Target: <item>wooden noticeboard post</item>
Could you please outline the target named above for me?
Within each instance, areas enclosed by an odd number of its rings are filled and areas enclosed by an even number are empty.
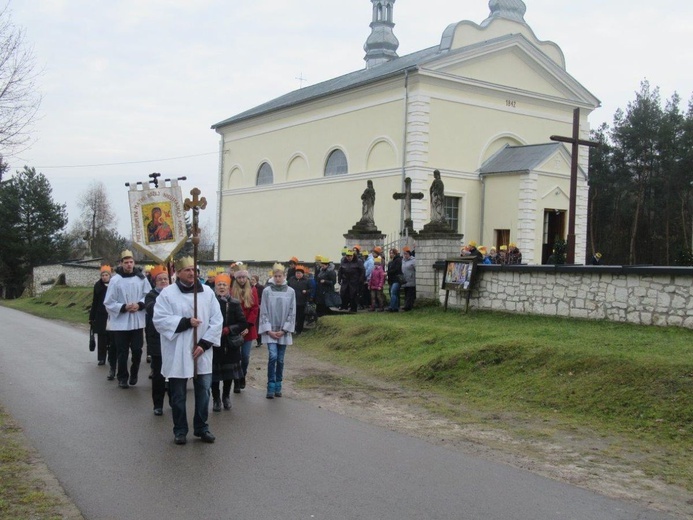
[[[459,293],[464,292],[466,301],[465,309],[465,313],[468,312],[470,297],[477,270],[477,257],[460,257],[462,258],[447,259],[445,262],[445,269],[443,278],[442,289],[446,290],[444,309],[446,312],[448,306],[449,292],[453,290]]]

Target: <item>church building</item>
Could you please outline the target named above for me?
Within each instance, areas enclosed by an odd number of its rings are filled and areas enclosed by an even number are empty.
[[[550,135],[572,136],[574,109],[580,108],[580,139],[589,139],[588,117],[600,101],[567,72],[563,53],[557,44],[539,39],[523,18],[527,8],[522,0],[489,0],[490,15],[479,24],[469,21],[453,22],[445,28],[438,44],[401,57],[396,53],[399,43],[394,33],[394,0],[372,0],[371,33],[365,44],[365,68],[287,94],[212,125],[221,138],[220,155],[217,259],[280,260],[295,256],[308,261],[318,254],[336,259],[345,243],[344,235],[361,217],[361,195],[370,179],[376,192],[373,221],[382,233],[394,237],[403,230],[403,204],[392,195],[403,191],[405,178],[410,178],[412,191],[424,193],[424,198],[410,202],[413,227],[418,232],[430,219],[430,188],[436,168],[444,184],[444,211],[449,224],[464,240],[497,247],[513,242],[521,249],[524,264],[546,263],[556,238],[567,238],[571,153],[566,144],[550,141]],[[584,263],[587,223],[587,149],[580,149],[576,205],[576,263]]]

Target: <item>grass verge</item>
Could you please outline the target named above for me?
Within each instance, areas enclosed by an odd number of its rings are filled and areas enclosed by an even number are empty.
[[[21,430],[0,406],[0,520],[37,519],[47,520],[82,519],[81,515],[64,498],[56,481],[54,490],[46,486],[52,479],[46,477],[44,468],[28,445]]]

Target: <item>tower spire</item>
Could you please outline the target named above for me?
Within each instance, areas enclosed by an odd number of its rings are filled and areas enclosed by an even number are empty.
[[[371,33],[364,46],[366,67],[370,68],[389,61],[398,57],[396,51],[399,45],[399,41],[395,36],[393,32],[394,25],[393,20],[393,6],[396,0],[371,0],[373,7],[373,11],[372,22],[370,23]]]
[[[526,12],[526,4],[521,0],[489,0],[490,16],[480,24],[486,27],[493,19],[503,18],[519,22],[525,24],[524,15]]]

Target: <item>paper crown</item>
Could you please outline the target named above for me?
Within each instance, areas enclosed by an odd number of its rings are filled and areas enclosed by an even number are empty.
[[[376,257],[374,260],[375,265],[376,264],[380,264],[382,263],[382,259],[380,257]]]
[[[194,260],[191,256],[187,256],[178,259],[175,264],[176,270],[179,271],[189,267],[194,267]]]
[[[156,279],[160,274],[164,273],[168,274],[167,270],[166,269],[163,265],[157,265],[153,267],[152,267],[150,271],[150,274],[152,278],[152,280],[156,281]]]
[[[120,255],[120,260],[122,260],[126,258],[133,258],[133,255],[132,251],[125,249],[127,250],[123,250]]]
[[[308,272],[306,271],[308,270],[304,267],[306,266],[300,265],[300,264],[296,266],[295,269],[296,272],[300,271],[304,273]]]
[[[272,272],[280,271],[283,272],[285,271],[285,267],[280,263],[275,263],[272,268]]]
[[[289,262],[294,262],[292,263],[298,264],[299,261],[297,257],[294,256],[290,258]]]
[[[382,247],[378,246],[377,246],[373,248],[373,251],[377,253],[382,253]]]
[[[470,241],[468,244],[469,247],[476,247],[477,245],[478,244],[474,241]]]
[[[225,283],[228,285],[232,284],[231,283],[231,278],[228,274],[224,273],[220,273],[222,274],[217,274],[215,278],[215,283]]]
[[[104,272],[108,272],[111,273],[112,271],[112,269],[110,265],[102,265],[100,269],[100,273]]]

